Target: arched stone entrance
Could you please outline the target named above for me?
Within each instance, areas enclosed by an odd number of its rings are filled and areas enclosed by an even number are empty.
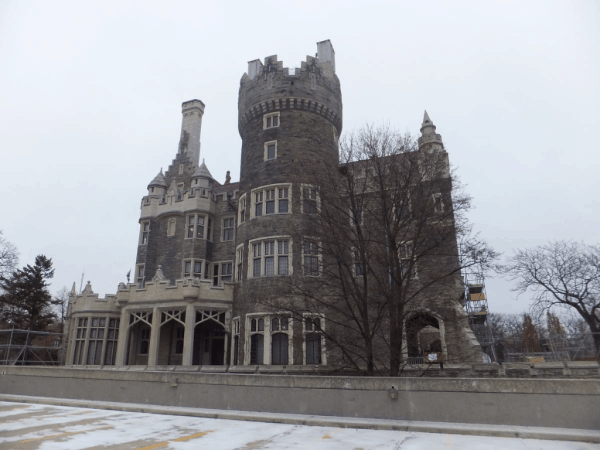
[[[426,312],[418,312],[405,321],[407,357],[412,358],[418,358],[430,353],[444,353],[445,347],[443,328],[437,318]]]

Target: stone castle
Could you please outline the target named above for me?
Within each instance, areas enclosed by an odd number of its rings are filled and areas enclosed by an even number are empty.
[[[284,276],[319,276],[320,252],[288,231],[298,227],[318,202],[319,190],[307,173],[315,164],[336,169],[339,165],[338,140],[342,131],[342,103],[340,82],[336,74],[334,48],[329,40],[317,43],[317,57],[308,57],[298,70],[289,70],[274,56],[249,62],[240,84],[237,125],[242,139],[240,181],[232,183],[228,174],[223,185],[214,178],[200,156],[200,134],[205,105],[199,99],[183,102],[181,135],[177,154],[167,170],[153,178],[141,203],[140,230],[134,280],[120,284],[116,294],[101,298],[92,291],[90,282],[79,295],[73,286],[69,302],[65,364],[77,366],[146,366],[154,368],[169,366],[196,366],[215,371],[299,370],[331,364],[334,359],[323,330],[328,326],[328,313],[302,315],[270,310],[249,299],[246,293],[264,291]],[[428,319],[419,338],[427,349],[441,353],[443,358],[467,362],[481,360],[480,348],[469,327],[459,300],[463,287],[455,287],[452,308],[436,311],[435,304],[427,305]],[[440,136],[426,114],[421,130],[420,150],[446,155]]]

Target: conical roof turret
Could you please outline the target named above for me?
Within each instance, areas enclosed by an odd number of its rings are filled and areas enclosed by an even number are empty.
[[[202,163],[196,170],[192,176],[192,179],[197,178],[206,178],[214,181],[214,179],[207,167],[205,163],[205,160],[203,159]]]
[[[421,135],[418,140],[419,149],[427,151],[445,151],[441,135],[436,133],[436,127],[433,123],[425,109],[423,120],[420,131]]]
[[[161,187],[166,188],[168,187],[164,176],[161,167],[161,170],[151,182],[149,183],[148,188],[153,187]]]

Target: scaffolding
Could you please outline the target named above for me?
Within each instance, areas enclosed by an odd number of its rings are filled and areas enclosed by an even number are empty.
[[[62,334],[58,333],[13,329],[7,330],[0,330],[0,365],[60,365],[60,354],[62,350]]]
[[[493,362],[497,362],[494,337],[491,329],[487,321],[489,309],[485,286],[485,279],[482,269],[477,265],[473,265],[469,269],[463,270],[464,282],[464,291],[462,297],[462,302],[468,317],[470,327],[475,335],[483,351]]]
[[[594,341],[594,335],[599,335],[600,333],[588,333],[559,334],[541,338],[540,343],[543,351],[539,352],[522,351],[514,352],[504,352],[504,360],[507,362],[531,362],[532,359],[536,359],[540,362],[544,361],[581,361],[600,360],[600,350],[596,349]],[[517,348],[523,346],[522,342],[512,342],[508,341],[502,343],[508,347]]]

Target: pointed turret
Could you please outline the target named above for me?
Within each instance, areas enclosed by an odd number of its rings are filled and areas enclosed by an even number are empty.
[[[182,103],[182,127],[178,153],[186,153],[195,165],[198,165],[200,154],[200,138],[202,119],[204,113],[205,107],[203,102],[197,99]]]
[[[204,158],[202,163],[196,170],[192,176],[192,187],[209,187],[213,185],[214,179],[207,167],[205,163]]]
[[[444,148],[441,135],[440,135],[435,132],[436,128],[425,109],[424,115],[423,122],[420,130],[422,135],[418,140],[419,150],[432,152],[435,151],[445,151]]]
[[[164,195],[167,188],[167,184],[161,168],[160,172],[156,175],[154,179],[149,183],[148,188],[148,196],[157,196],[161,197]]]

